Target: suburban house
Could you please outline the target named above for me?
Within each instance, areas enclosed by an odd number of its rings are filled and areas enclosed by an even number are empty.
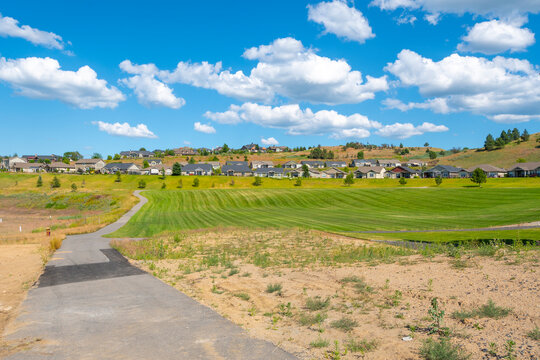
[[[326,161],[325,165],[327,166],[325,167],[336,168],[342,168],[347,167],[347,163],[344,161],[330,160],[332,161]]]
[[[391,178],[411,178],[420,177],[420,171],[412,169],[406,166],[400,165],[387,172],[386,173],[386,177]]]
[[[384,167],[380,166],[363,166],[354,171],[354,177],[357,178],[381,179],[385,177],[386,170]]]
[[[99,172],[105,166],[105,162],[101,159],[81,159],[75,162],[75,164],[76,170],[82,172],[92,172],[90,171]]]
[[[244,166],[249,167],[247,161],[228,161],[227,160],[226,165],[239,166]]]
[[[501,178],[506,176],[507,172],[505,169],[500,168],[487,164],[483,164],[479,165],[470,167],[467,169],[462,169],[462,173],[461,171],[462,176],[460,177],[471,177],[472,174],[476,168],[479,168],[484,171],[484,172],[488,178]]]
[[[152,158],[150,159],[151,158],[147,159],[146,160],[150,166],[154,166],[162,164],[162,160],[157,158]]]
[[[22,158],[29,162],[33,161],[34,162],[43,162],[47,161],[51,162],[55,162],[62,159],[62,158],[63,157],[52,154],[54,155],[23,155]]]
[[[235,165],[227,164],[222,167],[222,175],[229,176],[250,176],[253,174],[252,169],[251,169],[245,164]]]
[[[356,159],[352,160],[350,167],[358,167],[373,166],[377,166],[378,164],[376,159]]]
[[[156,155],[152,152],[146,151],[135,151],[131,150],[129,151],[121,151],[119,155],[123,158],[147,158]]]
[[[321,171],[321,173],[325,174],[327,178],[334,178],[341,179],[347,176],[347,174],[346,172],[336,168],[332,167],[331,169]]]
[[[390,159],[383,159],[377,161],[378,165],[387,168],[400,166],[401,164],[399,161]]]
[[[286,146],[271,146],[267,148],[269,151],[280,152],[284,152],[288,151],[288,147]]]
[[[294,161],[289,161],[283,164],[283,168],[292,169],[300,168],[301,166],[302,165]]]
[[[409,160],[404,164],[408,167],[420,167],[427,166],[427,162],[420,160]]]
[[[163,174],[163,170],[165,170],[165,175],[168,176],[172,175],[172,168],[168,166],[162,164],[158,164],[145,169],[140,170],[144,174],[146,171],[148,175],[161,175]]]
[[[182,175],[186,175],[191,176],[195,175],[199,176],[206,175],[212,175],[213,171],[213,169],[212,165],[208,164],[188,164],[182,167]]]
[[[27,161],[23,158],[16,156],[9,158],[4,160],[7,164],[6,168],[11,170],[14,169],[15,164],[19,163],[26,163]]]
[[[269,168],[273,168],[274,166],[274,165],[273,161],[252,161],[251,163],[251,167],[252,169]]]
[[[9,158],[5,157],[7,158],[1,158],[0,161],[0,169],[9,169]]]
[[[29,163],[23,162],[25,163],[15,163],[13,167],[14,172],[33,173],[40,172],[44,171],[44,165],[41,163]]]
[[[190,147],[180,147],[178,148],[173,150],[175,154],[175,155],[179,155],[184,156],[188,155],[192,156],[193,155],[197,155],[197,151],[194,149]]]
[[[279,179],[283,178],[284,173],[284,169],[282,168],[276,168],[270,167],[268,168],[256,168],[254,171],[254,175],[260,177],[279,178]]]
[[[320,171],[316,170],[310,168],[309,171],[309,177],[312,178],[322,178],[323,176]],[[327,177],[326,173],[324,176],[325,177]]]
[[[286,176],[292,178],[302,177],[303,173],[301,169],[284,168],[284,176]]]
[[[108,163],[110,164],[106,164],[102,169],[102,172],[106,174],[114,174],[117,172],[119,172],[123,174],[140,174],[141,170],[136,164],[132,163]]]
[[[514,166],[508,170],[508,177],[540,177],[540,162],[530,162],[528,163],[520,163]]]
[[[446,178],[457,178],[461,177],[460,171],[463,169],[447,165],[437,165],[423,172],[423,178],[435,178],[439,177]]]
[[[259,146],[256,144],[250,143],[252,144],[248,144],[241,147],[241,150],[244,151],[254,152],[258,151]]]
[[[303,160],[305,161],[301,161],[301,166],[305,165],[309,168],[323,168],[324,166],[324,162],[315,160]]]
[[[205,163],[211,165],[214,170],[219,169],[221,166],[219,161],[207,161],[203,163]]]
[[[69,173],[73,173],[76,172],[76,166],[72,164],[68,164],[61,162],[53,162],[45,165],[45,169],[49,172]]]

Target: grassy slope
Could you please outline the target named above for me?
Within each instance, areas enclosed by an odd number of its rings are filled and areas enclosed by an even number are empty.
[[[145,194],[151,201],[126,225],[113,236],[149,236],[168,230],[207,228],[219,226],[268,227],[304,227],[327,231],[426,229],[474,228],[538,220],[540,213],[540,188],[503,189],[474,188],[470,189],[341,189],[257,189],[153,191]]]

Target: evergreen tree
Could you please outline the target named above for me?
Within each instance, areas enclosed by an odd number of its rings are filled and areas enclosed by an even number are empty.
[[[400,177],[399,183],[400,185],[404,185],[408,182],[407,181],[404,177]]]
[[[521,135],[520,134],[519,130],[516,128],[514,128],[512,132],[512,139],[515,140],[519,140]]]
[[[140,189],[144,189],[146,187],[146,183],[145,180],[141,179],[138,183],[138,188]]]
[[[473,172],[471,176],[471,181],[478,184],[478,186],[479,186],[487,181],[486,173],[481,169],[480,168],[476,168]]]
[[[72,192],[76,192],[77,191],[77,187],[75,183],[72,183],[71,186],[71,190]]]
[[[51,182],[51,188],[59,188],[61,185],[59,179],[58,180],[57,176],[54,176],[53,180]]]
[[[150,166],[148,161],[146,160],[144,160],[143,163],[143,168],[145,168],[145,169],[149,167]]]
[[[41,175],[40,174],[37,180],[36,187],[42,187],[43,185],[43,183]]]
[[[189,164],[195,164],[195,160],[194,157],[191,157],[189,160]]]
[[[429,156],[431,160],[432,158],[432,160],[437,158],[437,153],[433,151],[429,151]]]
[[[494,149],[495,145],[495,141],[492,135],[490,134],[488,134],[485,141],[484,146],[485,150],[490,151]]]
[[[302,186],[302,180],[299,176],[299,179],[298,177],[294,185],[295,186],[299,187]]]
[[[501,148],[505,148],[503,147],[507,144],[506,143],[503,137],[500,137],[496,139],[495,143],[496,147]]]
[[[115,154],[113,159],[116,160],[120,160],[121,158],[119,154]]]
[[[354,184],[354,175],[351,171],[344,179],[344,184],[348,186]]]
[[[173,164],[172,171],[172,175],[175,176],[180,176],[181,174],[182,169],[180,163],[176,162]]]
[[[521,136],[521,139],[524,141],[528,141],[530,137],[530,136],[527,130],[525,128]]]
[[[362,159],[364,159],[364,151],[359,151],[357,154],[357,158],[361,160]]]
[[[253,183],[254,186],[261,186],[262,184],[262,180],[260,176],[255,176],[255,179]]]
[[[116,173],[116,177],[115,182],[121,182],[121,175],[120,171],[117,171]]]
[[[439,176],[435,178],[435,181],[437,186],[441,185],[443,180],[441,176]]]
[[[199,179],[197,178],[196,177],[193,181],[192,186],[194,187],[198,187],[200,183]]]
[[[503,130],[500,135],[500,138],[504,144],[507,144],[509,142],[509,138],[507,132]]]
[[[309,178],[310,174],[309,176],[309,167],[305,164],[303,164],[302,167],[302,172],[304,173],[301,175],[305,178]]]

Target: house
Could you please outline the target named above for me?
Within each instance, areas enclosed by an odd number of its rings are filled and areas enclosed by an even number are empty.
[[[253,169],[268,168],[272,168],[274,167],[274,163],[271,161],[252,161],[251,164],[251,168]]]
[[[259,147],[257,144],[251,143],[252,144],[248,144],[241,147],[241,150],[244,151],[254,152],[258,151]]]
[[[301,161],[301,166],[305,165],[309,168],[323,168],[324,166],[324,162],[315,160],[303,160],[305,161]]]
[[[119,172],[123,174],[139,174],[141,173],[141,169],[136,164],[132,163],[108,163],[102,168],[102,172],[106,174],[114,174],[117,172]]]
[[[377,160],[373,159],[355,159],[353,160],[352,161],[350,167],[359,167],[372,166],[376,166],[378,165]]]
[[[461,177],[460,172],[462,169],[447,165],[436,165],[436,166],[423,172],[423,177],[426,178],[436,178],[440,176],[440,177],[445,178],[457,178]]]
[[[530,162],[528,163],[520,163],[514,166],[508,170],[508,177],[540,177],[540,162]]]
[[[333,167],[329,169],[321,171],[321,173],[325,174],[326,176],[330,178],[334,178],[341,179],[346,177],[347,175],[347,173],[346,172],[336,168]]]
[[[325,167],[338,168],[342,168],[347,167],[347,165],[345,161],[342,161],[332,160],[330,161],[326,161],[325,165],[327,166]]]
[[[251,169],[245,164],[235,165],[227,164],[222,167],[222,175],[229,176],[249,176],[253,175],[252,169]]]
[[[135,151],[131,150],[129,151],[121,151],[119,155],[123,158],[147,158],[156,155],[152,152],[146,151],[145,150],[141,151]]]
[[[68,164],[61,162],[52,162],[52,163],[45,165],[45,167],[46,171],[51,172],[67,173],[71,173],[76,172],[76,166],[73,164]]]
[[[460,177],[471,177],[473,172],[477,168],[479,168],[484,171],[484,172],[488,178],[501,178],[506,176],[507,172],[505,169],[500,168],[487,164],[480,164],[482,165],[473,166],[467,169],[462,169],[462,176]]]
[[[200,164],[188,164],[182,167],[182,175],[186,175],[191,176],[195,175],[198,176],[204,176],[208,175],[208,176],[213,174],[213,169],[212,165],[208,164],[204,164],[198,163]]]
[[[1,158],[0,161],[0,169],[9,169],[9,158],[5,157],[7,158]]]
[[[15,163],[12,169],[16,172],[31,173],[35,173],[44,171],[44,165],[41,163],[29,163],[23,162],[25,163],[21,163],[17,162],[19,163]]]
[[[25,163],[27,162],[24,158],[16,156],[3,160],[6,165],[7,165],[6,168],[13,171],[15,164]]]
[[[384,167],[380,166],[363,166],[354,171],[354,178],[358,178],[381,179],[385,177],[386,170]]]
[[[379,160],[377,161],[378,165],[386,168],[395,167],[397,167],[401,165],[401,164],[399,161],[390,159],[382,159],[384,160]]]
[[[299,168],[302,166],[294,161],[289,161],[283,164],[283,168],[290,169],[294,169]]]
[[[401,165],[400,165],[385,173],[386,177],[393,178],[412,178],[419,177],[420,175],[420,171],[412,169],[408,167]]]
[[[146,160],[150,166],[154,166],[163,164],[162,163],[162,160],[157,158],[152,158],[150,159],[151,158],[147,159]]]
[[[227,160],[226,165],[239,166],[244,166],[248,167],[248,162],[246,161],[228,161]]]
[[[427,162],[420,160],[414,160],[412,159],[405,162],[405,166],[410,167],[420,167],[427,166]]]
[[[172,168],[168,166],[162,164],[159,164],[155,165],[145,169],[141,169],[141,174],[145,175],[145,171],[148,175],[161,175],[163,174],[163,170],[165,170],[165,175],[168,176],[172,175]]]
[[[325,174],[324,174],[317,170],[311,169],[310,167],[309,172],[309,177],[312,178],[323,178],[323,177],[327,178],[329,176]]]
[[[255,177],[256,176],[274,178],[279,178],[279,179],[283,178],[284,173],[284,169],[282,168],[276,168],[270,167],[268,168],[256,168],[254,172]]]
[[[272,146],[268,147],[269,152],[270,151],[279,152],[286,152],[290,149],[286,146]]]
[[[89,172],[93,171],[96,172],[100,172],[102,168],[106,165],[104,161],[101,159],[81,159],[75,162],[75,164],[76,170],[80,172]]]
[[[190,147],[180,147],[178,148],[173,150],[175,154],[175,155],[179,155],[184,156],[188,155],[192,156],[193,155],[197,155],[197,151],[194,149]]]
[[[62,158],[63,157],[52,154],[54,155],[23,155],[22,158],[29,162],[33,161],[34,162],[47,162],[45,161],[51,162],[55,162],[62,159]]]
[[[210,164],[214,170],[219,169],[221,166],[219,161],[207,161],[203,163],[208,164]],[[201,161],[200,163],[202,163]]]
[[[295,178],[302,177],[303,173],[301,169],[297,169],[285,168],[284,171],[284,176],[286,176],[291,178]]]

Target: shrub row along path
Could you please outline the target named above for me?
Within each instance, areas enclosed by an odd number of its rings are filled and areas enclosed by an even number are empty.
[[[147,201],[138,191],[134,193],[141,201],[118,221],[94,233],[67,237],[47,266],[36,287],[32,288],[22,306],[21,314],[6,330],[6,340],[15,342],[41,340],[31,347],[11,355],[7,359],[296,359],[269,342],[251,338],[240,328],[213,311],[150,275],[129,264],[121,255],[109,246],[109,240],[101,237],[122,227]]]

